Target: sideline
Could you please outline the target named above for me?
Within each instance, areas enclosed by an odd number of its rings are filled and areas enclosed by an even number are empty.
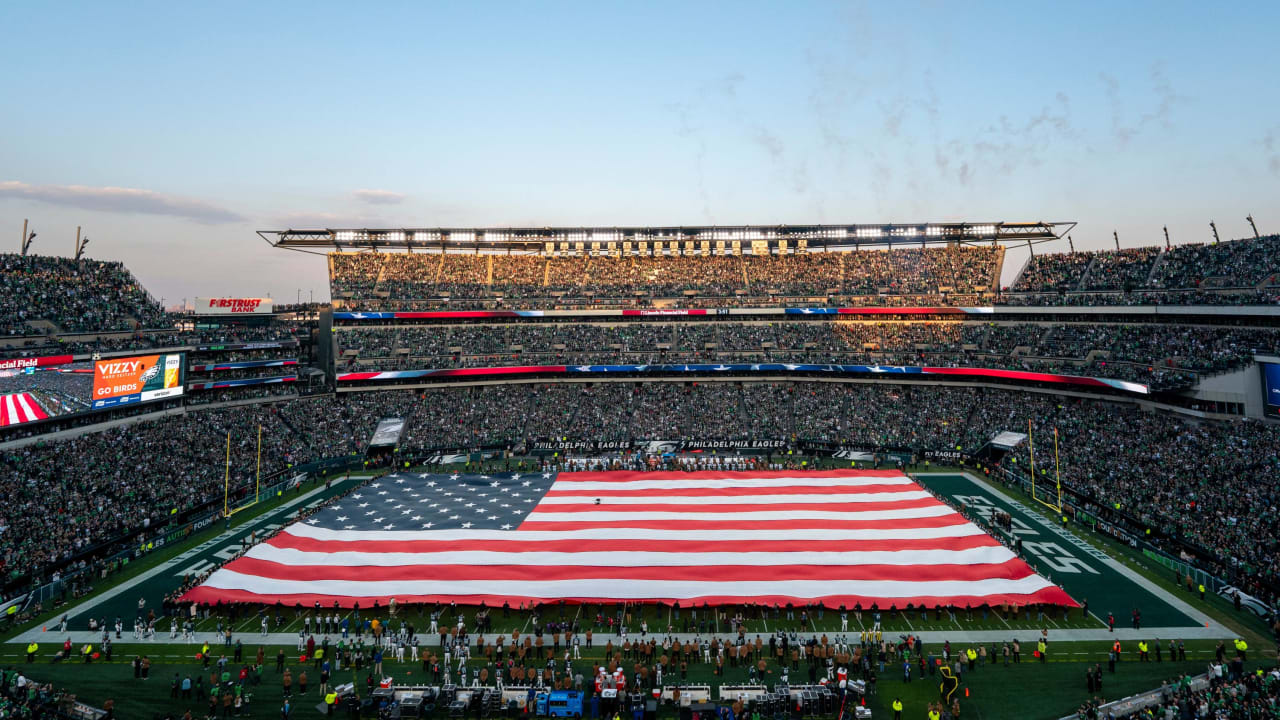
[[[279,506],[257,516],[243,524],[234,526],[181,553],[78,604],[68,606],[63,612],[71,618],[86,616],[96,607],[170,570],[175,566],[192,560],[216,545],[224,543],[235,537],[246,534],[297,512],[288,512],[326,491],[326,486],[319,484],[315,488],[284,502]],[[49,634],[36,625],[8,640],[8,644],[33,642],[49,638]],[[328,490],[336,490],[344,483],[365,481],[374,476],[363,474],[352,474],[334,482]],[[81,631],[68,633],[74,638],[78,637],[80,632],[93,637],[95,642],[102,634],[97,631]],[[322,499],[312,503],[317,505],[326,500]],[[51,623],[45,622],[46,627]]]

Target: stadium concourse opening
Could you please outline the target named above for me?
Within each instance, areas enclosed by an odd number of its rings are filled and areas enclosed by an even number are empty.
[[[395,473],[376,479],[281,530],[210,575],[179,599],[184,603],[248,603],[371,608],[422,603],[520,607],[559,603],[777,606],[864,609],[875,614],[943,607],[1078,606],[1068,594],[1035,572],[1010,549],[898,470],[760,470],[740,471],[648,472],[623,471],[513,473],[509,475]]]

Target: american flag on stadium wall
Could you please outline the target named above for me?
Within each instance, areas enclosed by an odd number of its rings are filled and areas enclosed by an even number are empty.
[[[802,604],[820,600],[829,606],[933,604],[1076,604],[1070,597],[973,524],[896,470],[840,470],[811,472],[588,472],[490,475],[395,474],[376,480],[249,550],[183,596],[186,601],[351,604],[405,602],[513,603],[545,600]]]

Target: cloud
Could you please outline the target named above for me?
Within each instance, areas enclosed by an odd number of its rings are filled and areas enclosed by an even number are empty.
[[[678,121],[677,136],[688,139],[694,145],[694,178],[703,213],[708,222],[713,222],[713,217],[710,206],[710,198],[706,185],[705,161],[707,156],[708,144],[702,127],[692,122],[693,107],[685,103],[668,104],[667,109],[675,113]]]
[[[1268,130],[1262,141],[1262,145],[1266,151],[1269,171],[1273,174],[1280,178],[1280,125],[1275,128]]]
[[[339,229],[380,228],[391,226],[385,219],[374,217],[322,212],[303,212],[291,213],[274,218],[274,222],[280,227],[291,229],[324,229],[335,228]]]
[[[402,203],[406,199],[406,195],[392,191],[377,189],[357,189],[353,194],[356,199],[369,204],[380,205],[393,205]]]
[[[752,140],[766,151],[774,162],[781,162],[784,150],[784,145],[781,139],[763,127],[756,127],[752,135]]]
[[[7,197],[33,200],[45,203],[94,211],[157,215],[183,218],[203,224],[219,224],[245,222],[246,218],[230,210],[198,200],[140,189],[115,187],[95,187],[76,185],[32,185],[17,181],[0,181],[0,198]]]
[[[1118,79],[1104,72],[1099,72],[1099,78],[1105,86],[1105,92],[1111,112],[1112,131],[1115,138],[1121,145],[1125,145],[1152,124],[1158,124],[1167,129],[1172,126],[1171,119],[1175,107],[1187,98],[1179,95],[1165,75],[1161,63],[1155,63],[1150,67],[1151,92],[1157,99],[1154,107],[1142,113],[1133,122],[1127,122],[1123,104],[1124,97]]]

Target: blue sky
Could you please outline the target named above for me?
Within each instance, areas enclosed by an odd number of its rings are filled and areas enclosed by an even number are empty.
[[[37,230],[36,253],[69,254],[77,224],[91,237],[90,256],[125,261],[157,295],[172,299],[221,293],[327,297],[323,260],[267,248],[253,229],[313,226],[532,225],[1077,220],[1076,248],[1109,246],[1114,228],[1125,245],[1157,244],[1166,223],[1175,242],[1205,241],[1213,218],[1226,237],[1247,235],[1246,213],[1253,212],[1263,232],[1280,230],[1280,64],[1274,48],[1278,3],[627,3],[14,3],[0,4],[0,98],[0,248],[16,249],[23,217]]]

